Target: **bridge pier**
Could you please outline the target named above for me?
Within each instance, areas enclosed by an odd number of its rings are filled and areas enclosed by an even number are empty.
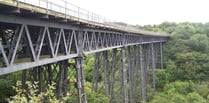
[[[153,88],[153,97],[155,94],[156,85],[155,87],[156,84],[156,78],[155,71],[156,67],[155,54],[154,43],[151,44],[151,48],[152,62],[152,74]]]
[[[108,58],[108,53],[109,52],[105,51],[103,53],[103,64],[104,68],[103,66],[104,70],[104,80],[105,90],[105,94],[106,96],[110,95],[110,80],[109,75],[110,77],[109,72],[109,68],[108,70],[109,66],[108,67],[109,63]]]
[[[94,55],[94,67],[93,71],[92,84],[92,91],[97,92],[98,88],[98,83],[99,71],[101,64],[101,58],[102,60],[100,53],[100,52],[96,53]]]
[[[139,45],[139,50],[140,48],[139,52],[140,50],[140,68],[141,72],[140,70],[141,74],[141,101],[144,102],[146,101],[146,79],[145,81],[146,77],[146,73],[145,69],[144,56],[145,56],[144,53],[143,49],[143,45]]]
[[[164,65],[163,58],[163,44],[164,43],[160,42],[160,52],[161,64],[161,69],[163,69],[163,63]]]
[[[85,86],[85,80],[83,66],[83,58],[81,57],[79,57],[75,59],[76,63],[76,72],[77,86],[79,103],[87,103],[86,93]]]
[[[122,62],[121,66],[122,64],[122,69],[121,67],[122,71],[122,82],[124,93],[124,103],[128,103],[128,94],[127,81],[127,75],[126,62],[125,48],[126,47],[122,47],[121,50]]]
[[[58,97],[60,97],[64,95],[66,95],[67,90],[66,92],[66,90],[68,85],[67,84],[67,78],[68,74],[67,76],[68,72],[68,60],[63,60],[65,61],[61,61],[59,64],[59,69],[60,69],[58,73],[57,88],[56,92],[58,93],[56,93]]]
[[[121,48],[121,63],[120,61],[121,69],[121,81],[123,100],[124,103],[134,103],[138,101],[136,95],[138,93],[137,86],[140,84],[137,84],[137,77],[140,70],[141,75],[140,79],[141,85],[141,101],[146,101],[146,87],[148,78],[147,77],[147,73],[148,69],[152,69],[152,78],[153,96],[155,93],[155,88],[156,80],[155,82],[156,77],[155,73],[157,56],[157,50],[158,43],[153,43],[149,44],[142,44],[135,46],[129,46]],[[68,60],[64,60],[59,62],[45,65],[34,68],[30,70],[24,70],[22,74],[22,79],[23,85],[29,79],[34,82],[35,81],[39,81],[38,86],[39,84],[39,92],[43,91],[42,87],[47,83],[52,84],[53,81],[57,82],[56,87],[56,93],[58,97],[66,95],[67,91],[67,87],[69,83],[68,77],[70,64]],[[105,94],[110,97],[110,103],[113,103],[115,98],[114,95],[115,72],[117,69],[116,64],[117,66],[117,49],[114,49],[110,52],[106,51],[102,52],[98,52],[95,54],[94,81],[92,85],[92,90],[98,93],[98,85],[97,85],[99,74],[99,70],[104,69],[104,80]],[[75,60],[76,82],[76,86],[78,95],[78,99],[79,103],[87,103],[86,93],[85,88],[85,82],[83,66],[83,57],[78,57],[73,60]],[[111,61],[107,58],[112,57]],[[56,69],[58,66],[59,70]],[[136,68],[141,68],[139,69]]]
[[[117,49],[113,49],[112,58],[111,67],[111,71],[110,78],[111,76],[110,81],[109,87],[110,91],[109,89],[110,95],[110,103],[113,103],[114,95],[114,90],[115,78],[116,64],[117,62],[116,61],[117,57],[116,59],[117,53]]]

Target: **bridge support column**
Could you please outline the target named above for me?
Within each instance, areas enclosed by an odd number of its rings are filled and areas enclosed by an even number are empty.
[[[129,99],[130,103],[133,103],[133,73],[134,65],[133,65],[135,61],[134,60],[133,54],[132,54],[134,50],[132,50],[136,48],[131,48],[129,45],[128,50],[128,66],[129,66],[128,70],[128,74],[129,88]]]
[[[83,58],[82,57],[78,57],[75,59],[76,63],[76,75],[77,83],[78,95],[79,103],[87,103],[85,86],[84,69],[83,71]]]
[[[78,57],[75,58],[76,72],[77,88],[78,93],[78,97],[79,103],[87,103],[86,93],[85,84],[84,70],[83,65],[83,60],[85,56],[84,51],[83,53],[84,43],[84,33],[82,29],[81,28],[78,32],[77,38],[78,52],[77,50],[78,54]]]
[[[146,101],[146,79],[145,81],[146,74],[144,64],[144,56],[143,49],[143,45],[140,45],[140,61],[141,75],[141,101],[144,102]]]
[[[64,82],[68,82],[66,80],[67,77],[66,77],[68,73],[67,74],[68,64],[68,60],[64,60],[64,61],[59,62],[59,69],[60,69],[58,74],[57,87],[57,96],[58,98],[62,96],[66,93],[65,89],[66,87],[66,83]]]
[[[109,72],[108,67],[108,52],[106,51],[103,52],[103,58],[104,62],[103,66],[104,64],[104,80],[105,78],[104,82],[106,93],[105,91],[107,97],[109,94],[109,89],[110,91],[109,86],[109,74],[108,70]]]
[[[156,81],[155,83],[156,78],[155,71],[156,67],[155,54],[154,44],[152,42],[151,47],[152,61],[152,73],[153,79],[152,77],[153,83],[153,97],[155,94],[155,88],[157,87],[155,85]]]
[[[126,64],[125,66],[126,62],[126,58],[125,51],[125,47],[120,48],[122,49],[121,53],[122,53],[121,57],[122,55],[122,69],[121,67],[122,71],[122,82],[124,83],[122,83],[124,91],[124,103],[128,103],[128,95],[127,82],[127,75]]]
[[[92,91],[97,92],[98,88],[98,81],[97,83],[99,75],[100,61],[101,57],[100,59],[100,52],[97,53],[95,53],[94,56],[94,68],[93,72],[92,85]]]
[[[161,41],[160,44],[160,53],[161,65],[161,69],[163,69],[163,50],[162,49],[163,45]]]
[[[110,95],[110,103],[113,103],[114,90],[115,76],[116,62],[117,49],[113,49],[112,60],[112,65],[111,70],[112,68],[111,73],[110,83],[109,85],[110,89],[109,87],[110,91],[109,89]]]

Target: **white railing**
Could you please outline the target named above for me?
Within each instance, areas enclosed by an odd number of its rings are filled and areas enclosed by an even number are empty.
[[[121,29],[121,30],[125,30],[135,32],[143,33],[144,31],[139,30],[133,27],[134,26],[126,25],[121,25],[113,21],[102,16],[96,14],[84,9],[70,3],[64,0],[57,0],[58,3],[54,3],[50,1],[46,0],[18,0],[16,1],[26,3],[28,4],[43,8],[54,11],[62,13],[66,15],[73,16],[79,19],[83,19],[88,21],[90,22],[94,22],[103,24],[109,26]]]

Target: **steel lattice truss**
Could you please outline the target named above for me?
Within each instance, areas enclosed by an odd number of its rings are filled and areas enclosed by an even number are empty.
[[[110,103],[115,102],[133,103],[141,101],[146,101],[146,89],[147,81],[152,80],[153,88],[153,95],[155,88],[155,69],[159,63],[158,59],[160,54],[161,62],[161,68],[163,68],[162,51],[162,43],[168,40],[168,36],[162,36],[143,34],[136,34],[108,28],[78,24],[70,22],[63,22],[56,18],[50,19],[27,18],[29,17],[2,14],[0,17],[0,75],[11,73],[17,71],[23,71],[22,76],[23,88],[26,81],[29,80],[33,82],[38,81],[39,91],[41,92],[45,86],[54,82],[56,83],[56,93],[58,98],[64,95],[67,95],[68,91],[72,97],[78,97],[77,100],[71,102],[87,103],[83,62],[85,57],[89,54],[95,53],[94,64],[94,68],[92,74],[92,91],[96,92],[100,92],[100,88],[105,89],[105,95],[110,97]],[[103,77],[103,85],[99,80],[99,76]],[[151,70],[152,78],[148,78],[148,74]],[[116,78],[116,73],[120,74]],[[71,62],[72,58],[76,61]],[[117,90],[114,89],[118,85]],[[105,74],[101,74],[102,71]],[[137,93],[140,91],[141,94]],[[140,99],[138,98],[140,94]]]
[[[167,39],[167,37],[156,36],[136,34],[126,33],[118,31],[114,31],[106,29],[98,28],[79,27],[63,23],[63,24],[55,22],[39,20],[40,19],[30,19],[21,17],[0,15],[0,30],[1,42],[0,46],[1,58],[1,63],[0,74],[4,74],[17,71],[35,67],[76,57],[80,56],[84,56],[88,54],[97,52],[104,51],[125,46],[129,46],[133,45],[150,43],[165,42]]]

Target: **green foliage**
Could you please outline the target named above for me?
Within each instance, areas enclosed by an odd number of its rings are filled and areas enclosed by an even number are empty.
[[[178,25],[173,33],[174,38],[187,39],[189,39],[191,35],[193,35],[195,33],[195,29],[193,25],[191,25],[188,23],[183,23],[179,25]]]
[[[209,49],[209,41],[208,43],[209,39],[206,34],[195,34],[193,35],[187,40],[186,45],[190,47],[190,49],[194,50],[195,51],[200,52],[207,53],[207,52]]]
[[[177,81],[175,82],[166,84],[164,90],[164,91],[168,91],[173,90],[175,92],[185,95],[188,93],[193,92],[195,90],[195,86],[194,83],[190,81],[191,82],[185,82]]]
[[[20,80],[20,72],[16,72],[16,73],[9,74],[0,76],[0,92],[1,90],[0,95],[0,103],[5,103],[7,98],[9,98],[9,97],[14,95],[16,94],[14,90],[12,88],[13,84],[14,86],[16,82],[19,78]]]
[[[159,93],[152,99],[150,103],[207,103],[208,101],[208,97],[205,95],[208,95],[209,91],[208,90],[207,83],[205,84],[195,84],[191,81],[187,82],[176,81],[176,82],[169,83],[164,87],[164,91]],[[200,88],[200,87],[204,87],[205,88]]]
[[[0,95],[0,103],[2,103],[6,102],[6,99],[10,97],[8,96],[15,95],[15,91],[12,89],[13,83],[11,80],[1,79],[0,80],[0,92],[1,90]]]
[[[96,93],[91,90],[91,84],[92,83],[88,82],[86,84],[86,89],[87,99],[89,103],[108,103],[109,102],[109,98],[103,94],[101,93]]]
[[[187,22],[178,24],[166,22],[159,25],[149,26],[140,27],[138,28],[154,31],[158,29],[163,32],[170,33],[171,37],[171,38],[168,43],[165,44],[164,47],[165,64],[167,73],[171,73],[170,74],[172,78],[170,78],[171,81],[180,80],[186,81],[187,80],[200,81],[204,81],[209,80],[209,52],[208,54],[209,48],[209,23],[204,24],[198,23],[189,23]]]
[[[92,80],[93,75],[94,61],[94,55],[89,55],[87,59],[86,57],[84,63],[85,74],[84,74],[86,78],[86,81],[91,82]]]
[[[159,90],[163,90],[161,89],[165,86],[164,85],[171,81],[171,77],[170,73],[167,73],[167,71],[159,69],[158,69],[155,71],[156,75],[156,88]]]
[[[66,97],[62,97],[61,99],[57,99],[54,92],[55,88],[54,85],[56,84],[48,85],[48,89],[47,87],[46,92],[41,92],[40,94],[38,90],[38,86],[37,83],[39,82],[35,82],[35,84],[33,84],[30,82],[26,82],[27,86],[27,89],[22,89],[22,85],[20,81],[18,81],[16,85],[16,86],[13,87],[17,94],[11,97],[9,100],[10,103],[66,103],[68,99],[66,95]]]
[[[208,103],[209,101],[208,89],[209,71],[209,52],[208,54],[209,48],[209,23],[201,24],[203,23],[189,23],[187,22],[178,24],[166,22],[159,25],[155,25],[153,26],[149,25],[145,26],[139,26],[138,28],[147,30],[165,32],[171,35],[171,39],[164,46],[164,61],[166,68],[165,70],[156,70],[157,78],[157,88],[158,92],[156,96],[152,99],[150,103]]]
[[[190,93],[186,95],[186,100],[187,98],[188,103],[207,103],[206,100],[207,99],[205,99],[197,93],[195,92],[191,92],[193,93]]]

